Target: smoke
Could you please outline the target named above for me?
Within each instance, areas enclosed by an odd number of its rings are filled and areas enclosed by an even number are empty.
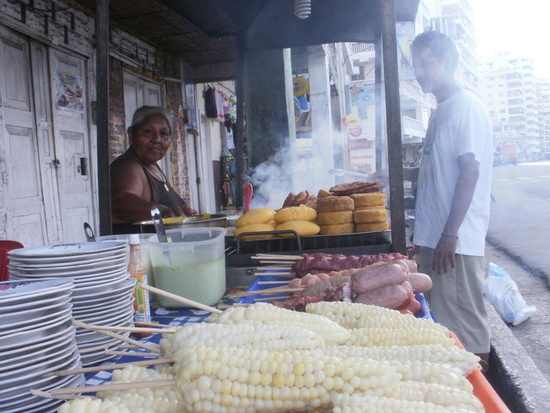
[[[311,195],[316,195],[320,189],[327,189],[334,185],[335,178],[330,171],[334,169],[335,161],[333,134],[335,136],[337,132],[330,133],[317,133],[313,139],[298,139],[282,148],[270,159],[254,168],[250,176],[251,182],[254,186],[254,196],[252,204],[253,208],[266,207],[277,209],[282,207],[283,203],[289,192],[296,193],[307,190]]]

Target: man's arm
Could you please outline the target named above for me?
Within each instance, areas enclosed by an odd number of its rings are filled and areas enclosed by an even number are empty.
[[[439,242],[436,248],[434,257],[433,268],[436,272],[443,273],[455,266],[455,256],[459,229],[463,222],[472,201],[479,176],[479,164],[472,153],[468,153],[458,158],[460,174],[456,184],[450,213]]]

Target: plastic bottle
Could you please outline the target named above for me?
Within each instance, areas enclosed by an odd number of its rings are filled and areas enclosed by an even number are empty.
[[[135,313],[134,318],[136,322],[151,322],[150,303],[149,292],[138,286],[142,284],[148,285],[148,275],[144,272],[142,258],[142,253],[139,234],[131,234],[129,238],[129,262],[128,269],[131,278],[133,278],[136,282],[136,286],[134,290],[134,309]]]

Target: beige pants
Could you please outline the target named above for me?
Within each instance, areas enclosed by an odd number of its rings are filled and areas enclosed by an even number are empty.
[[[435,273],[432,269],[433,256],[434,250],[429,248],[418,247],[416,258],[419,267],[419,271],[430,275],[433,283],[432,290],[426,294],[430,304],[431,310],[435,319],[455,333],[463,343],[468,351],[479,354],[490,352],[490,335],[487,314],[482,294],[481,282],[485,274],[485,257],[457,255],[455,267],[443,274]]]

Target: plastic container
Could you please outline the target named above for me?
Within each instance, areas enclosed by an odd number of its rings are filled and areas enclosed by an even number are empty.
[[[208,305],[215,305],[225,294],[226,284],[224,228],[190,228],[188,229],[176,229],[167,231],[168,243],[150,242],[149,249],[155,282],[158,288],[177,294],[189,299]],[[170,308],[181,307],[181,304],[159,296],[161,306]]]

